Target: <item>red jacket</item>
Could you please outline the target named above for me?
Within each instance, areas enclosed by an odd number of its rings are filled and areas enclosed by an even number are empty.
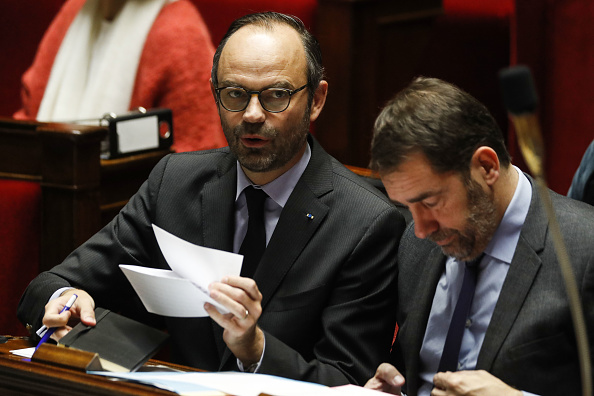
[[[227,142],[222,132],[216,106],[210,89],[209,80],[214,50],[207,27],[195,7],[187,0],[179,0],[165,5],[157,17],[147,37],[141,56],[129,108],[144,107],[148,109],[158,107],[170,108],[173,112],[174,142],[173,148],[177,151],[192,151],[226,146]],[[86,0],[69,0],[64,5],[47,30],[39,46],[33,64],[24,74],[22,80],[22,97],[23,107],[13,115],[16,119],[35,119],[49,78],[54,60],[67,31],[77,14],[84,4]]]

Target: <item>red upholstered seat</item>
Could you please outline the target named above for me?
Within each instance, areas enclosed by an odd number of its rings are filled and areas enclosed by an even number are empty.
[[[41,188],[39,183],[14,180],[0,179],[0,258],[2,265],[0,272],[0,333],[14,335],[28,335],[16,317],[16,308],[21,295],[28,283],[38,274],[39,252],[41,229]]]

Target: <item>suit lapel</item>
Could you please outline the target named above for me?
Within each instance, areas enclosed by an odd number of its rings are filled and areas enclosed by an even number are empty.
[[[312,153],[309,163],[295,187],[282,211],[277,225],[254,277],[263,296],[262,306],[263,312],[278,286],[307,244],[328,213],[329,208],[323,203],[318,198],[332,190],[332,166],[330,158],[310,135],[309,139]]]
[[[281,213],[278,223],[255,273],[254,278],[263,297],[262,304],[262,315],[266,315],[266,307],[288,271],[294,264],[303,250],[325,218],[329,210],[328,206],[321,202],[318,198],[332,190],[332,169],[331,158],[311,136],[309,137],[312,153],[308,166],[296,185]],[[226,363],[231,355],[230,349],[226,348],[221,363],[221,368],[228,367]]]
[[[425,333],[432,304],[438,282],[445,268],[446,258],[439,247],[434,247],[428,257],[421,278],[425,280],[418,283],[422,286],[415,308],[411,310],[407,320],[408,326],[407,334],[410,334],[403,341],[411,344],[403,348],[408,351],[405,359],[406,369],[407,373],[417,373],[407,378],[409,392],[415,394],[419,387],[418,380],[418,376],[420,364],[420,352]]]
[[[203,211],[202,226],[204,245],[213,248],[226,251],[232,251],[235,219],[234,215],[236,186],[237,186],[237,175],[234,158],[226,158],[219,168],[220,177],[204,185],[200,197]],[[228,160],[232,160],[230,165]]]
[[[296,186],[282,213],[273,235],[259,265],[254,277],[263,296],[262,307],[265,311],[266,306],[282,280],[296,260],[326,216],[329,210],[327,206],[319,201],[310,191],[302,186]]]
[[[539,254],[543,249],[548,228],[548,221],[542,207],[538,194],[533,188],[531,204],[507,275],[497,302],[478,357],[477,369],[489,370],[516,319],[528,293],[542,264]]]
[[[254,279],[263,296],[262,303],[262,315],[266,315],[266,307],[281,282],[325,217],[329,208],[312,197],[306,198],[312,193],[296,187],[282,213],[273,235],[269,243],[254,275]],[[226,347],[221,362],[221,370],[226,363],[231,355],[231,351]],[[220,341],[224,343],[222,339],[222,331],[220,331]],[[308,213],[312,215],[313,219],[307,218]]]
[[[233,155],[227,155],[220,163],[217,170],[219,177],[204,185],[200,195],[203,216],[202,217],[202,237],[204,242],[204,246],[225,251],[232,251],[233,247],[234,226],[235,222],[234,212],[235,204],[235,195],[237,183],[236,160]],[[211,320],[214,338],[219,352],[219,356],[223,356],[226,346],[223,339],[223,329],[215,322]]]

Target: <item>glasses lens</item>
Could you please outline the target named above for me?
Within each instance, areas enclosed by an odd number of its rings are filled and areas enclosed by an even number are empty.
[[[244,109],[249,101],[250,97],[244,89],[240,88],[231,87],[227,87],[220,90],[219,94],[222,105],[227,109],[231,111],[240,111]]]
[[[290,91],[285,89],[279,88],[270,88],[262,91],[260,95],[260,100],[264,108],[269,111],[275,112],[279,112],[285,110],[288,106],[291,98]]]

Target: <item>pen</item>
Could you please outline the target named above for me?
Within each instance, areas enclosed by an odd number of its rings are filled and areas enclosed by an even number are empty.
[[[44,326],[37,332],[39,334],[43,332],[44,327],[46,328],[47,330],[34,350],[38,349],[40,345],[47,341],[54,332],[56,328],[55,327],[47,329],[47,327]],[[60,314],[71,309],[78,296],[74,293],[60,312]]]

